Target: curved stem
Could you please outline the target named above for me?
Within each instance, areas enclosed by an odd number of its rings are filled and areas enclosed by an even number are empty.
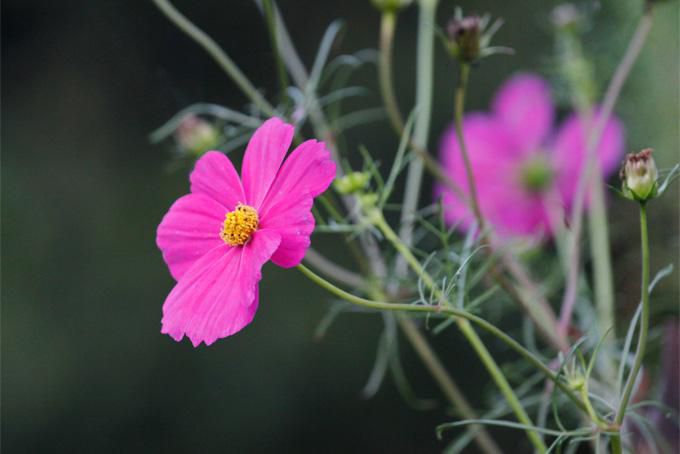
[[[276,114],[274,109],[269,102],[265,99],[224,51],[214,40],[190,21],[181,13],[167,0],[152,0],[163,14],[181,30],[207,51],[219,65],[258,108],[268,115],[272,116]]]
[[[535,426],[518,399],[503,373],[478,335],[466,319],[457,318],[455,321],[462,333],[473,348],[520,422],[529,426]],[[441,291],[430,275],[426,271],[407,246],[400,239],[387,223],[381,213],[376,211],[372,217],[374,223],[411,267],[412,269],[428,288],[432,290],[439,300],[438,307],[448,304],[446,297]],[[527,430],[527,436],[539,452],[545,452],[547,448],[542,439],[535,431]]]
[[[285,92],[289,85],[287,72],[279,52],[277,24],[275,15],[274,0],[263,0],[263,7],[268,28],[269,28],[273,54],[277,69],[282,100],[285,102],[287,98],[286,97]]]
[[[393,10],[388,10],[382,13],[381,19],[379,67],[378,66],[380,87],[383,100],[390,122],[399,135],[404,128],[404,122],[397,103],[392,80],[391,67],[392,69],[392,50],[394,38],[394,33],[397,19],[397,15]]]
[[[641,292],[642,307],[640,325],[640,332],[634,362],[626,383],[618,409],[615,420],[618,425],[622,425],[625,415],[626,409],[630,400],[633,388],[640,370],[645,352],[647,339],[649,320],[649,252],[646,205],[643,201],[640,205],[640,221],[642,261]]]
[[[419,356],[446,397],[460,414],[466,419],[477,419],[477,416],[460,389],[450,376],[425,337],[411,319],[402,315],[398,317],[398,321],[402,330]],[[482,452],[489,454],[501,454],[502,452],[491,437],[486,429],[483,425],[472,425],[470,428],[472,434],[474,434],[475,440]]]
[[[312,281],[336,296],[356,305],[379,311],[388,311],[422,313],[441,315],[466,319],[478,326],[483,330],[496,337],[519,354],[559,387],[578,407],[585,411],[585,407],[578,396],[563,382],[559,380],[557,374],[547,366],[535,355],[494,325],[482,318],[468,312],[450,307],[427,305],[408,304],[376,301],[360,297],[346,291],[334,285],[303,265],[298,265],[297,268]]]
[[[454,120],[456,133],[467,176],[470,195],[470,200],[473,213],[479,224],[480,231],[484,231],[484,221],[479,204],[475,180],[464,137],[463,130],[463,120],[465,101],[465,96],[469,78],[470,66],[466,63],[460,63],[460,69],[459,80],[455,95]]]

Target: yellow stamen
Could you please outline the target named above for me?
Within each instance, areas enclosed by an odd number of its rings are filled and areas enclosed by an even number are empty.
[[[245,244],[256,230],[259,224],[259,218],[257,212],[253,207],[246,205],[238,204],[234,210],[227,213],[220,236],[224,242],[231,246],[241,246]]]

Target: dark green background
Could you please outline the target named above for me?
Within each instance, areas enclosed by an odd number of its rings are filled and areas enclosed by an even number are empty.
[[[178,344],[159,333],[162,301],[173,284],[155,244],[155,227],[173,200],[188,190],[187,168],[168,172],[169,145],[151,146],[146,135],[182,107],[197,101],[216,102],[239,110],[246,100],[210,59],[145,1],[5,1],[2,8],[2,442],[5,452],[436,452],[445,446],[434,438],[434,425],[449,420],[444,405],[426,413],[412,410],[403,402],[389,379],[375,398],[365,401],[359,395],[371,369],[381,325],[379,316],[343,315],[320,343],[313,340],[314,329],[329,306],[329,296],[293,271],[265,266],[260,309],[253,324],[237,336],[195,351],[187,341]],[[617,108],[628,129],[627,149],[655,147],[661,168],[678,161],[678,6],[674,2],[659,7],[657,24]],[[486,61],[474,72],[469,104],[472,108],[485,109],[496,87],[515,70],[554,71],[548,14],[555,2],[462,1],[464,6],[507,19],[495,42],[517,49],[514,57],[500,56]],[[221,43],[256,85],[271,95],[276,83],[268,37],[252,1],[177,1],[177,5]],[[333,19],[344,18],[346,31],[335,54],[376,46],[378,15],[367,1],[279,1],[305,61],[310,64],[323,31]],[[629,203],[612,199],[611,225],[620,318],[627,321],[638,294],[637,214]],[[632,33],[641,1],[605,1],[588,39],[587,51],[596,59],[599,78],[604,85]],[[482,404],[486,377],[477,361],[454,332],[439,336],[434,343],[473,403]],[[650,207],[654,270],[678,259],[678,203],[677,186],[665,200]],[[416,8],[410,8],[401,18],[396,45],[395,80],[404,107],[412,101]],[[453,65],[438,51],[432,145],[449,120],[453,89]],[[378,156],[390,156],[396,144],[386,123],[355,129],[349,135],[349,145],[364,143]],[[654,300],[655,321],[677,315],[678,278],[676,273],[660,286]],[[405,368],[419,396],[442,398],[408,347],[402,342]],[[319,248],[344,262],[346,251],[330,238],[314,238]],[[525,438],[497,430],[509,452],[526,452]],[[366,69],[355,79],[375,89],[373,70]],[[442,2],[440,24],[452,13],[454,2]],[[364,102],[375,106],[380,100],[375,93]]]

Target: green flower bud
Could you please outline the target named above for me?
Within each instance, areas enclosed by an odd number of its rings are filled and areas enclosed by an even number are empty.
[[[658,185],[658,171],[654,160],[652,156],[652,149],[645,149],[637,153],[631,153],[626,156],[620,172],[620,176],[622,180],[622,191],[625,196],[630,199],[642,202],[653,198],[657,195]]]
[[[340,178],[337,178],[334,182],[335,189],[341,194],[351,194],[363,190],[367,185],[370,180],[370,175],[366,172],[352,172]]]
[[[197,156],[201,155],[205,152],[216,147],[219,143],[220,137],[218,130],[210,123],[194,115],[189,115],[182,120],[175,134],[176,139],[181,149]]]
[[[585,378],[582,374],[578,373],[568,377],[567,382],[568,380],[568,386],[572,389],[578,391],[579,391],[584,387],[585,383]]]

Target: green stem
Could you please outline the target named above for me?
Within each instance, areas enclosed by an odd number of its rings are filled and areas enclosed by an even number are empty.
[[[266,20],[270,33],[273,53],[278,75],[281,92],[281,99],[285,101],[287,98],[285,92],[289,85],[287,72],[279,51],[278,40],[278,33],[276,17],[275,15],[274,0],[263,0],[263,7]]]
[[[439,0],[419,0],[420,10],[418,33],[416,72],[416,102],[417,116],[415,122],[413,140],[416,146],[422,149],[426,149],[430,126],[433,88],[434,50],[434,25],[436,21],[436,11]],[[420,195],[423,170],[423,160],[412,160],[409,165],[401,214],[400,238],[407,245],[412,244],[414,217]],[[402,276],[406,273],[407,269],[403,260],[399,258],[396,265],[396,276]]]
[[[623,422],[628,404],[630,400],[636,379],[640,370],[645,352],[647,339],[649,320],[649,251],[647,221],[646,204],[642,201],[640,204],[640,220],[641,242],[642,264],[642,276],[641,293],[642,307],[640,325],[640,331],[633,366],[627,379],[615,419],[615,423],[620,426]]]
[[[268,115],[273,116],[276,114],[275,110],[251,83],[243,73],[218,44],[183,15],[167,0],[152,0],[164,15],[181,30],[206,50],[218,64],[261,111]]]
[[[622,448],[621,441],[620,433],[617,433],[611,436],[611,448],[612,454],[622,454],[623,452]]]
[[[463,118],[465,106],[465,96],[469,78],[470,66],[466,63],[461,63],[460,68],[459,81],[455,93],[454,119],[456,134],[463,159],[467,178],[470,195],[470,202],[474,215],[478,222],[480,231],[484,231],[484,221],[479,204],[475,180],[464,137],[463,130]]]
[[[457,325],[477,354],[520,422],[529,426],[534,426],[501,370],[478,335],[472,327],[467,319],[461,318],[456,318]],[[381,213],[377,212],[373,213],[372,219],[378,228],[393,245],[427,287],[432,290],[439,300],[438,306],[441,310],[445,310],[441,306],[446,304],[446,297],[409,249],[400,239],[387,223]],[[538,433],[527,429],[527,436],[539,452],[545,452],[547,448]]]
[[[391,68],[392,66],[392,52],[397,16],[396,11],[388,10],[382,13],[381,21],[380,36],[379,77],[379,82],[382,96],[389,119],[394,129],[400,135],[404,127],[404,122],[397,103],[392,80]]]
[[[563,382],[559,380],[557,374],[547,366],[536,356],[511,337],[495,326],[484,319],[468,312],[450,307],[444,307],[440,305],[421,305],[384,302],[371,300],[354,295],[336,286],[315,273],[304,265],[297,265],[298,269],[311,280],[334,295],[356,305],[379,311],[411,312],[416,313],[426,313],[466,319],[478,326],[485,331],[499,339],[519,354],[550,380],[554,382],[581,410],[586,411],[585,406],[577,395]]]
[[[553,328],[557,323],[549,305],[541,299],[527,275],[515,260],[503,253],[503,264],[523,286],[526,293],[529,297],[518,291],[504,278],[500,271],[494,266],[492,270],[492,275],[501,285],[504,289],[527,313],[547,340],[558,349],[566,351],[567,345],[563,338],[557,334]],[[479,203],[474,175],[465,140],[463,129],[463,118],[465,110],[465,97],[469,79],[470,65],[466,63],[461,63],[458,84],[455,91],[454,110],[454,121],[456,134],[463,159],[470,193],[469,204],[478,223],[480,232],[485,235],[485,221]],[[482,236],[484,242],[489,243],[488,237]]]
[[[472,420],[477,418],[477,416],[460,389],[450,376],[423,334],[419,330],[411,319],[402,315],[397,318],[402,330],[421,359],[428,369],[446,397],[460,414],[466,419]],[[471,425],[470,431],[482,452],[489,454],[498,454],[503,453],[493,440],[484,426],[480,425]]]

